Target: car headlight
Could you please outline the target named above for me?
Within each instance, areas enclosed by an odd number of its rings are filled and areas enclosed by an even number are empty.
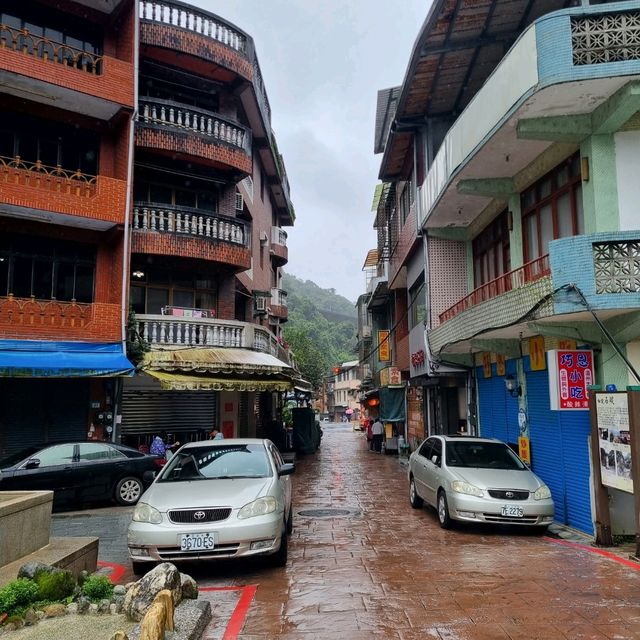
[[[462,481],[453,481],[451,484],[452,491],[466,495],[470,495],[478,497],[483,497],[484,495],[483,491],[479,488],[469,483]]]
[[[534,492],[533,496],[535,500],[542,500],[551,498],[551,491],[547,485],[543,485]]]
[[[268,514],[276,511],[277,506],[277,502],[275,498],[271,496],[267,496],[258,499],[242,507],[238,513],[238,519],[245,519]]]
[[[139,502],[136,506],[133,513],[133,521],[138,522],[143,522],[147,523],[158,524],[162,522],[162,516],[160,512],[149,504]]]

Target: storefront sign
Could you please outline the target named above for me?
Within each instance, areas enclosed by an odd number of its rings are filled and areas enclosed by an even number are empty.
[[[595,402],[600,464],[602,484],[633,494],[633,482],[631,472],[631,435],[629,423],[628,398],[627,393],[596,393]]]
[[[506,373],[506,357],[502,354],[496,354],[496,372],[498,376],[504,376]]]
[[[395,367],[386,367],[380,371],[380,385],[384,387],[395,386],[402,386],[401,372],[399,368]]]
[[[550,350],[549,355],[549,374],[550,406],[551,410],[588,410],[589,406],[588,395],[588,387],[594,383],[593,360],[593,352],[589,350]]]
[[[381,362],[387,362],[391,360],[390,345],[390,338],[389,340],[390,332],[387,330],[378,330],[378,360]]]
[[[558,340],[558,349],[563,350],[574,350],[578,347],[577,346],[576,340],[570,339],[565,339],[561,340]]]
[[[520,458],[528,464],[531,464],[531,460],[530,443],[529,438],[522,436],[518,437],[519,453]]]
[[[485,352],[482,354],[483,372],[484,378],[492,378],[491,357],[491,353]]]
[[[426,358],[425,351],[421,349],[421,350],[411,354],[410,359],[411,357],[411,363],[413,367],[417,369],[424,367]]]
[[[543,336],[537,336],[530,338],[529,343],[530,368],[533,371],[545,370],[546,366],[545,357],[545,345]]]

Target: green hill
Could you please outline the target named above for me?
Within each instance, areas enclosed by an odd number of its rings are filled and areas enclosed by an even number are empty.
[[[356,359],[356,338],[357,318],[355,306],[344,297],[336,294],[334,289],[323,289],[311,281],[305,281],[285,273],[283,280],[283,287],[287,292],[288,315],[289,319],[284,328],[284,338],[289,344],[295,355],[302,374],[314,387],[319,386],[322,377],[330,372],[333,366],[345,361]]]

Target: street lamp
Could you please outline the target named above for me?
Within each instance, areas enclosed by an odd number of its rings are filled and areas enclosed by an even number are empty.
[[[506,390],[509,392],[510,396],[514,398],[522,395],[522,389],[515,378],[511,375],[507,375],[505,378],[505,382]]]

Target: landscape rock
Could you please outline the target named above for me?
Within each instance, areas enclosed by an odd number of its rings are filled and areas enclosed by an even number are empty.
[[[196,581],[190,576],[181,572],[180,576],[181,582],[181,589],[182,599],[197,599],[198,595],[198,587]]]
[[[59,617],[63,616],[67,614],[67,610],[66,605],[59,603],[48,605],[42,609],[46,618],[50,618]]]
[[[89,599],[83,596],[78,599],[76,605],[77,603],[78,609],[78,613],[83,614],[87,612],[89,608],[90,604],[90,603]]]
[[[123,611],[125,596],[117,596],[112,599],[113,604],[116,608],[116,613],[120,614]]]
[[[154,568],[133,585],[127,592],[124,603],[124,612],[130,620],[140,622],[151,605],[156,596],[161,591],[167,589],[172,593],[174,605],[179,604],[182,598],[182,590],[180,572],[172,563],[162,563]]]
[[[78,612],[78,603],[74,602],[67,605],[67,612],[70,614],[77,614]]]
[[[43,611],[42,610],[38,610],[35,612],[38,620],[44,619],[45,615]]]
[[[97,615],[98,613],[98,604],[94,603],[91,603],[89,606],[88,613],[91,615]]]
[[[127,588],[123,585],[116,585],[114,588],[113,592],[114,596],[125,596],[127,591]]]
[[[98,612],[101,613],[108,613],[111,602],[107,599],[102,599],[98,604]]]
[[[41,572],[54,573],[61,570],[41,562],[30,562],[21,566],[18,572],[17,578],[26,578],[33,580],[36,573]]]
[[[33,609],[29,609],[25,612],[24,617],[24,621],[26,626],[30,626],[38,622],[38,618],[36,614],[36,613]]]
[[[86,570],[84,570],[80,572],[80,573],[77,580],[78,581],[78,585],[81,586],[83,585],[90,574],[90,572]]]
[[[117,605],[113,603],[112,602],[109,606],[109,612],[111,615],[115,615],[118,613],[117,609]]]

